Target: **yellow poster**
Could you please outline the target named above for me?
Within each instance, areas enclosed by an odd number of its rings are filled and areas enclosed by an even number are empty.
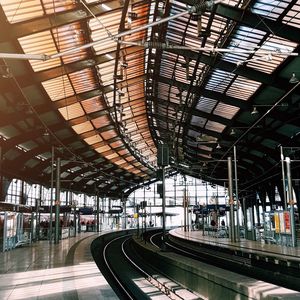
[[[276,233],[280,233],[280,227],[279,214],[276,212],[274,212],[274,217],[275,227],[275,231]]]

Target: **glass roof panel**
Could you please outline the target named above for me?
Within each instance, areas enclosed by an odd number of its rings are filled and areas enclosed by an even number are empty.
[[[9,23],[15,23],[27,20],[38,17],[43,16],[44,13],[40,0],[25,0],[27,1],[19,0],[1,0],[0,3],[1,4],[6,16]]]
[[[108,30],[111,35],[117,35],[120,23],[122,10],[115,10],[98,17],[102,23],[106,28],[106,29],[102,27],[99,23],[97,19],[91,19],[88,23],[89,27],[91,31],[91,37],[93,41],[98,41],[100,42],[93,46],[94,49],[97,55],[106,53],[115,50],[117,45],[115,41],[110,38],[108,38],[108,34],[106,30]]]
[[[239,108],[231,105],[225,104],[226,103],[219,102],[213,112],[214,115],[218,115],[228,119],[232,119],[236,114],[239,110]]]
[[[121,158],[117,158],[119,159],[114,162],[116,165],[121,165],[127,162],[125,161],[127,160],[125,160]],[[126,163],[125,167],[127,165]]]
[[[120,156],[115,152],[113,153],[108,155],[105,157],[109,160],[114,160],[112,159],[116,158]]]
[[[110,120],[108,116],[101,116],[97,118],[92,120],[92,123],[96,129],[106,126],[110,124]]]
[[[59,52],[63,52],[70,49],[80,46],[86,43],[86,39],[88,38],[82,28],[79,22],[74,23],[63,26],[52,28],[53,35]],[[62,59],[65,64],[77,61],[85,58],[88,56],[87,49],[81,49],[77,51],[63,56],[62,55]]]
[[[83,122],[83,123],[72,126],[73,130],[78,134],[81,134],[85,132],[92,131],[94,129],[90,121],[85,121],[87,122]]]
[[[300,1],[298,0],[291,8],[283,19],[282,22],[285,24],[299,28],[300,28],[300,13],[299,15],[300,9]]]
[[[72,9],[76,7],[76,2],[73,0],[62,0],[58,1],[48,0],[42,0],[43,5],[47,14],[51,14],[61,12],[67,10]]]
[[[74,91],[69,79],[68,75],[64,75],[42,82],[42,84],[47,93],[52,101],[56,101],[74,95]]]
[[[201,96],[197,104],[196,109],[197,109],[204,112],[211,113],[217,103],[217,100]]]
[[[221,70],[216,69],[211,75],[211,76],[206,85],[206,89],[216,91],[222,93],[224,93],[235,76],[235,74]]]
[[[115,130],[111,130],[101,133],[102,137],[104,140],[108,140],[113,138],[117,136],[117,134]]]
[[[108,151],[112,149],[107,145],[103,146],[102,146],[95,149],[97,152],[102,153],[106,151]]]
[[[232,38],[228,49],[236,50],[238,52],[230,52],[222,54],[222,59],[228,61],[238,64],[243,62],[247,60],[251,54],[249,53],[244,53],[240,51],[247,50],[252,50],[254,51],[259,48],[258,46],[264,37],[265,37],[266,33],[260,30],[253,28],[245,26],[240,26],[237,31]]]
[[[70,120],[84,115],[85,113],[80,104],[81,103],[77,103],[61,108],[58,109],[59,111],[66,120]]]
[[[94,78],[93,73],[91,69],[83,69],[83,70],[69,74],[69,79],[70,77],[73,86],[77,94],[78,93],[83,93],[83,92],[91,90],[96,89],[97,85]]]
[[[263,83],[252,80],[250,80],[244,77],[240,76],[238,76],[230,87],[227,91],[226,94],[233,97],[244,100],[248,100],[256,91],[261,85]]]
[[[98,143],[104,140],[97,134],[95,135],[94,135],[90,137],[84,139],[85,142],[91,145]]]
[[[283,13],[284,9],[289,5],[290,1],[275,0],[271,1],[267,0],[257,0],[253,5],[252,12],[253,12],[258,15],[261,15],[268,18],[269,19],[273,19],[277,20],[279,16]]]
[[[259,54],[254,54],[250,61],[246,65],[267,73],[271,73],[286,59],[287,55],[280,55],[280,52],[292,52],[297,46],[297,44],[289,41],[285,39],[272,35],[270,35],[259,49],[262,50],[270,51],[270,54],[263,55]]]
[[[40,54],[45,53],[43,54],[51,55],[57,52],[57,48],[56,47],[50,31],[41,32],[25,36],[18,39],[19,42],[25,54]],[[32,67],[35,72],[41,71],[61,65],[61,61],[59,58],[55,58],[45,61],[33,60],[29,60]]]
[[[104,101],[101,97],[97,96],[83,101],[81,103],[86,113],[91,113],[96,111],[103,110],[106,106],[105,102]]]
[[[206,118],[195,116],[193,115],[191,119],[191,124],[196,126],[203,127],[204,127],[204,125],[207,120]]]
[[[216,122],[208,120],[206,124],[205,128],[209,130],[218,132],[220,133],[224,131],[222,130],[224,130],[226,126],[223,124]]]

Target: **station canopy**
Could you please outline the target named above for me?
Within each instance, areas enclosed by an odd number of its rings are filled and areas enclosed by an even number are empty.
[[[75,0],[0,0],[0,106],[1,172],[7,178],[19,178],[48,186],[60,158],[61,188],[109,196],[116,196],[146,182],[154,181],[157,176],[157,149],[159,144],[169,145],[170,163],[166,172],[179,172],[220,184],[228,178],[228,156],[233,158],[235,151],[240,188],[245,190],[281,177],[280,151],[295,160],[299,157],[300,107],[299,77],[300,73],[299,45],[300,39],[300,0],[268,1],[264,0],[184,1],[151,1],[125,0],[109,1]],[[293,165],[293,174],[298,174],[296,161]]]

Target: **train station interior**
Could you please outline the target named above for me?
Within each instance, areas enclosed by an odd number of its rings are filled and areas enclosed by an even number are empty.
[[[300,197],[300,0],[111,0],[0,0],[0,299],[228,299],[300,299],[300,226],[299,219]]]

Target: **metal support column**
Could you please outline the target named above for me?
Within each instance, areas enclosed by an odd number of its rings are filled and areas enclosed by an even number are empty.
[[[230,214],[230,219],[229,230],[231,242],[235,242],[236,241],[235,234],[235,229],[234,210],[234,205],[233,192],[232,173],[232,161],[231,157],[228,157],[228,186],[229,184],[228,190],[229,196]]]
[[[244,222],[245,232],[245,236],[246,236],[248,228],[247,225],[248,225],[247,222],[247,214],[246,201],[245,196],[242,200],[243,214]]]
[[[146,239],[146,208],[145,210],[146,202],[146,188],[144,184],[143,197],[143,217],[142,219],[143,225],[142,225],[144,229],[143,235],[143,239]]]
[[[57,244],[59,243],[60,224],[60,158],[58,157],[56,161],[56,186],[55,205],[55,234],[54,243]]]
[[[292,184],[291,171],[290,162],[290,158],[288,157],[285,158],[287,171],[288,189],[288,200],[290,207],[290,221],[291,225],[292,241],[292,246],[295,247],[297,246],[296,230],[295,225],[294,206],[293,191]]]
[[[165,190],[165,168],[166,167],[162,166],[162,225],[163,229],[162,242],[162,250],[165,250],[166,248],[166,207]]]
[[[184,183],[185,181],[184,188],[184,194],[183,201],[184,217],[184,230],[186,233],[187,229],[187,205],[186,190],[186,178],[184,175]]]
[[[0,201],[5,201],[4,193],[3,180],[3,169],[2,171],[3,155],[2,148],[0,145]]]
[[[126,229],[127,227],[127,223],[126,208],[126,200],[124,200],[124,195],[122,192],[122,196],[123,212],[123,220],[124,222],[123,229]]]
[[[238,186],[237,168],[237,159],[236,150],[236,146],[234,146],[234,164],[235,182],[235,187],[236,205],[236,231],[235,233],[236,241],[240,241],[240,232],[239,215],[239,203]]]
[[[283,190],[284,200],[284,210],[287,210],[287,203],[286,186],[285,182],[286,180],[285,175],[284,158],[283,152],[283,148],[284,147],[280,146],[280,155],[281,161],[282,177]]]
[[[53,198],[54,180],[54,146],[52,146],[51,149],[51,179],[50,196],[50,208],[49,225],[49,239],[50,243],[52,242],[52,238],[53,234],[52,235],[53,227]]]
[[[100,223],[99,212],[100,204],[99,197],[99,193],[97,190],[96,199],[96,231],[99,232],[100,232]]]
[[[177,177],[175,174],[174,179],[174,204],[176,208],[177,193]]]

